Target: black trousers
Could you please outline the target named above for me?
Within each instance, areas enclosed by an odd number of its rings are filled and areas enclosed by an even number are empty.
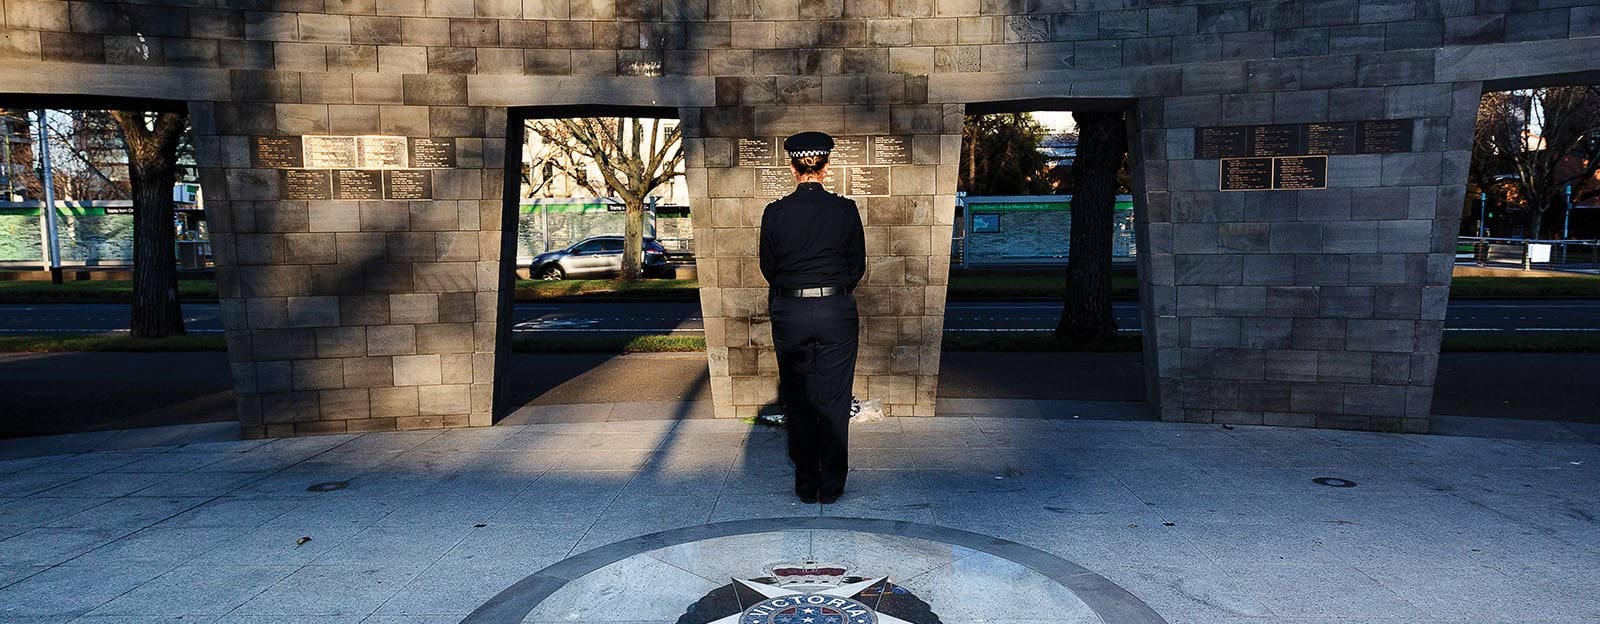
[[[779,391],[788,429],[790,458],[794,462],[797,492],[813,488],[823,496],[836,495],[843,491],[848,465],[848,431],[858,340],[859,319],[854,295],[844,294],[826,297],[806,298],[774,296],[769,299],[772,331],[780,374]]]

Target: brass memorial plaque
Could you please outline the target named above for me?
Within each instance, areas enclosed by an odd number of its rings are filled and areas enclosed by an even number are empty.
[[[1248,135],[1245,127],[1218,127],[1214,128],[1196,128],[1195,157],[1203,159],[1222,158],[1234,158],[1248,156]]]
[[[1323,189],[1327,187],[1327,156],[1294,156],[1273,159],[1272,188],[1283,190],[1300,190]]]
[[[777,156],[774,140],[767,138],[742,138],[737,140],[736,149],[736,157],[738,166],[752,166],[765,167],[786,164],[786,161],[780,161]]]
[[[257,136],[252,138],[252,148],[251,152],[252,166],[258,168],[300,168],[304,166],[302,146],[302,140],[298,137]]]
[[[358,167],[364,169],[387,169],[407,167],[409,158],[408,141],[407,137],[377,136],[357,136],[358,154]]]
[[[456,159],[455,140],[451,138],[410,138],[409,143],[409,166],[413,168],[456,168]]]
[[[1257,157],[1268,157],[1294,155],[1299,154],[1302,148],[1300,138],[1300,126],[1296,125],[1267,125],[1249,127],[1250,156]]]
[[[333,198],[340,200],[372,200],[383,199],[381,171],[356,169],[339,169],[333,171]]]
[[[359,162],[356,136],[303,136],[304,166],[308,168],[325,168],[329,169],[356,168]]]
[[[332,198],[332,189],[330,172],[326,170],[296,169],[282,169],[281,174],[280,194],[284,200],[328,200]]]
[[[1194,157],[1198,159],[1220,159],[1219,189],[1226,191],[1267,190],[1303,190],[1327,188],[1327,157],[1331,155],[1377,154],[1411,151],[1415,124],[1413,119],[1357,121],[1195,128]]]
[[[869,145],[866,137],[858,136],[835,137],[835,144],[829,158],[831,165],[864,165],[869,164]]]
[[[1232,158],[1220,160],[1220,191],[1270,190],[1272,188],[1273,158]]]
[[[1356,153],[1355,135],[1356,127],[1355,122],[1340,122],[1336,123],[1312,123],[1306,125],[1307,141],[1306,152],[1310,155],[1328,155],[1351,154]]]
[[[871,137],[871,163],[878,165],[911,164],[911,137],[898,135],[876,135]]]
[[[1359,122],[1360,141],[1359,148],[1360,153],[1397,153],[1411,151],[1412,145],[1413,120],[1380,120]]]
[[[384,197],[388,199],[406,200],[431,199],[431,172],[424,170],[388,170],[383,172]]]
[[[847,190],[846,195],[859,197],[880,196],[888,196],[890,192],[890,167],[884,166],[858,166],[849,168],[845,173],[847,181]]]
[[[762,197],[783,197],[795,189],[795,183],[793,175],[788,168],[762,167],[757,170],[757,196]]]

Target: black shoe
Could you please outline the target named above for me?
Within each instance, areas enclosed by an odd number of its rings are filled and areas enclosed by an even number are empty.
[[[824,494],[820,495],[816,498],[823,504],[826,505],[835,503],[842,496],[842,492],[836,492],[838,493]]]
[[[796,483],[795,488],[795,492],[802,502],[808,504],[812,504],[818,502],[818,492],[815,486],[805,483]]]

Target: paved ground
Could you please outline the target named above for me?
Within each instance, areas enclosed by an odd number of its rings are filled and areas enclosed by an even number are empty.
[[[1588,624],[1600,620],[1600,581],[1592,574],[1600,553],[1600,446],[1585,443],[1114,421],[999,418],[1003,403],[953,402],[949,417],[884,421],[856,427],[849,492],[837,506],[801,505],[790,494],[781,433],[723,420],[662,420],[504,425],[486,429],[204,443],[0,461],[0,621],[22,624],[72,622],[327,623],[441,623],[458,621],[516,582],[570,556],[647,533],[724,520],[876,518],[999,537],[1087,568],[1174,623],[1255,624],[1367,623]],[[1019,596],[992,583],[965,594],[948,585],[913,588],[956,624]],[[588,577],[594,602],[625,599],[687,607],[701,595],[654,590],[651,577]],[[916,562],[893,557],[851,562],[895,579]],[[753,548],[744,552],[752,569],[767,565],[783,553]],[[1003,565],[976,560],[965,581]],[[1001,548],[1013,562],[1026,553]]]
[[[231,382],[222,352],[190,353],[90,353],[0,354],[0,395],[7,409],[0,410],[0,438],[144,426],[233,420]],[[1433,412],[1446,415],[1600,422],[1600,386],[1589,371],[1600,371],[1600,354],[1447,353],[1442,356]],[[949,352],[942,357],[940,397],[1142,402],[1145,398],[1139,353],[1023,353]],[[618,357],[604,354],[516,354],[513,361],[514,402],[521,404],[560,404],[710,400],[704,361],[698,354],[638,354]],[[71,388],[93,388],[83,392],[62,391]]]
[[[611,302],[607,303],[555,302],[517,304],[515,332],[539,332],[700,333],[703,329],[697,302]],[[1600,331],[1600,301],[1583,300],[1452,300],[1447,317],[1447,332],[1503,332]],[[126,304],[0,304],[0,334],[53,333],[88,333],[126,330],[129,312]],[[1053,331],[1060,317],[1059,303],[1035,301],[957,301],[947,305],[946,330],[962,332]],[[189,331],[207,333],[221,332],[220,313],[217,304],[185,304],[184,309]],[[1138,331],[1138,302],[1117,302],[1113,309],[1119,327],[1127,331]]]

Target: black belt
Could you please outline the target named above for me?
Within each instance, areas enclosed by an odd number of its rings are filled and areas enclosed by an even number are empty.
[[[795,289],[774,288],[773,293],[779,296],[792,297],[811,298],[824,297],[844,294],[844,289],[834,286],[828,286],[824,287],[815,287]]]

